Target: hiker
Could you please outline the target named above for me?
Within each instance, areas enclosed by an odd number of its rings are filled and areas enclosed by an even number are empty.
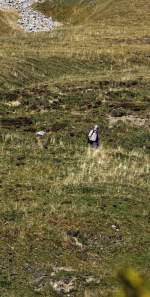
[[[91,129],[88,135],[88,143],[90,146],[90,147],[95,149],[99,147],[99,140],[98,129],[98,125],[95,125],[93,129]]]

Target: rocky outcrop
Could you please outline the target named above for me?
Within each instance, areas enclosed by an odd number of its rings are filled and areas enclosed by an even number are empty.
[[[56,22],[52,22],[54,21],[50,18],[45,17],[42,13],[35,11],[32,8],[32,4],[36,2],[38,0],[0,0],[0,9],[16,9],[19,14],[18,24],[26,31],[29,32],[36,32],[49,31],[58,25],[58,23]]]

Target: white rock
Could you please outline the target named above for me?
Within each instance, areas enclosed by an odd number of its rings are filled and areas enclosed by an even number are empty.
[[[37,133],[36,131],[36,136],[41,137],[42,137],[47,133],[44,131],[38,131]]]
[[[119,229],[116,225],[112,225],[112,229],[113,229],[117,231],[119,231]]]

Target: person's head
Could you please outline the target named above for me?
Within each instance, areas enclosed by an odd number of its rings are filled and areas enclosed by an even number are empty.
[[[99,127],[100,126],[96,125],[94,127],[94,131],[98,131]]]

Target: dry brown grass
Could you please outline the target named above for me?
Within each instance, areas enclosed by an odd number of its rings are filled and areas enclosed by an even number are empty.
[[[7,35],[10,34],[18,32],[16,31],[21,31],[21,28],[17,25],[18,13],[17,15],[16,11],[12,10],[0,10],[0,35],[7,34]]]
[[[102,146],[100,149],[95,150],[89,149],[87,152],[86,157],[85,155],[81,158],[78,172],[74,172],[73,168],[70,169],[67,179],[65,181],[66,184],[83,185],[81,184],[93,185],[99,183],[116,183],[121,186],[124,184],[131,184],[135,185],[135,184],[143,186],[148,183],[149,176],[150,170],[150,157],[141,151],[132,151],[127,154],[126,151],[121,148],[115,149],[106,148]]]

